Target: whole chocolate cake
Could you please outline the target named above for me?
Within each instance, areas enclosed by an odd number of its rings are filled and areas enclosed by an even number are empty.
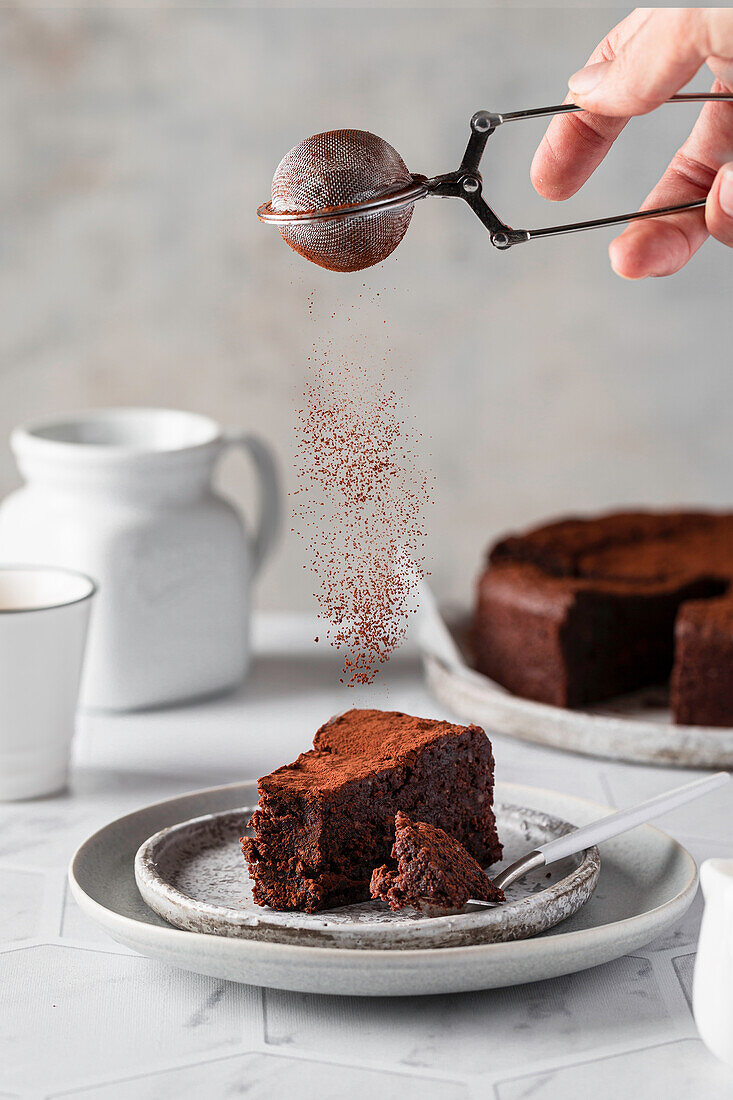
[[[479,580],[473,634],[477,668],[511,691],[526,698],[566,707],[582,706],[671,677],[671,706],[676,723],[733,727],[733,515],[703,512],[618,512],[591,519],[569,518],[500,541],[490,553],[488,565]]]
[[[258,781],[259,804],[251,820],[255,838],[242,838],[242,849],[250,867],[255,902],[277,909],[300,909],[310,912],[368,898],[372,870],[388,858],[395,838],[395,815],[399,809],[422,821],[439,826],[461,841],[473,856],[486,866],[502,858],[493,811],[493,758],[490,742],[481,728],[419,718],[396,712],[353,709],[323,725],[315,736],[313,749]]]
[[[405,813],[397,812],[395,820],[395,840],[391,853],[391,863],[374,869],[371,879],[371,897],[385,900],[394,911],[408,906],[437,913],[463,909],[469,899],[503,902],[503,892],[494,885],[477,862],[460,842],[438,827],[423,822],[411,820]]]

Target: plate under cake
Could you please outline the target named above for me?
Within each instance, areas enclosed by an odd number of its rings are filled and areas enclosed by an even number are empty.
[[[450,993],[545,980],[635,953],[640,946],[676,927],[697,891],[695,861],[671,838],[648,824],[605,843],[598,890],[571,917],[567,910],[568,889],[556,879],[560,865],[534,872],[508,888],[508,904],[457,917],[421,918],[411,910],[396,915],[374,902],[357,905],[381,908],[368,921],[381,918],[405,929],[402,943],[386,934],[380,921],[368,943],[361,940],[362,916],[353,931],[360,941],[351,949],[351,935],[325,926],[354,919],[340,910],[325,916],[277,912],[252,905],[248,914],[250,933],[205,934],[202,922],[195,932],[172,926],[145,903],[136,883],[136,854],[147,838],[164,830],[169,838],[182,823],[206,815],[230,815],[233,825],[221,839],[207,871],[196,864],[195,882],[207,882],[212,908],[241,907],[248,887],[236,841],[257,794],[254,782],[191,793],[134,811],[89,836],[74,856],[69,871],[72,894],[85,915],[116,940],[135,951],[168,964],[230,981],[317,994],[391,996]],[[498,782],[495,788],[499,831],[506,842],[506,863],[575,826],[595,821],[608,809],[566,795]],[[192,898],[203,897],[183,870],[192,861],[189,844],[178,881],[188,913],[193,914]],[[523,928],[521,936],[486,936],[486,927],[505,923],[511,908]],[[450,923],[471,929],[434,946],[436,927]],[[268,934],[268,925],[292,925],[285,943]],[[553,907],[562,906],[562,922],[551,929],[545,918]],[[546,820],[547,814],[565,822],[558,829]],[[521,809],[503,811],[502,802]],[[390,950],[380,949],[388,938]]]
[[[515,694],[534,701],[565,707],[583,707],[671,678],[671,709],[677,724],[733,727],[733,514],[698,512],[620,512],[589,519],[571,517],[498,542],[479,581],[473,633],[477,669]]]
[[[259,804],[251,819],[255,836],[243,838],[242,849],[250,867],[255,902],[280,910],[297,909],[309,912],[368,899],[372,870],[388,859],[395,837],[395,815],[399,809],[419,820],[438,826],[459,840],[484,867],[500,860],[502,851],[493,814],[493,757],[489,740],[482,728],[420,718],[400,713],[356,708],[330,720],[316,732],[313,749],[258,781]]]

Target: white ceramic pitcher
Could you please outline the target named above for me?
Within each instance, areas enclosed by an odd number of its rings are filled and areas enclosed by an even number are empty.
[[[700,871],[700,880],[705,903],[694,973],[693,992],[693,1011],[700,1035],[708,1049],[722,1061],[733,1067],[733,859],[714,858],[703,862]]]
[[[168,704],[222,691],[239,683],[249,663],[250,583],[270,548],[278,526],[279,498],[277,471],[270,450],[259,438],[246,434],[227,435],[215,421],[197,414],[163,409],[123,408],[92,411],[14,430],[10,444],[26,484],[0,505],[0,562],[56,565],[83,571],[98,581],[99,591],[91,626],[81,694],[82,705],[121,710]],[[260,520],[253,538],[248,537],[236,510],[212,489],[213,468],[224,451],[233,445],[243,448],[254,462],[260,487]]]

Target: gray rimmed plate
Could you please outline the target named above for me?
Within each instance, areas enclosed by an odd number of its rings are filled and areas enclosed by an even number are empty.
[[[582,970],[629,953],[675,926],[690,905],[697,889],[697,871],[691,856],[675,840],[648,824],[601,845],[602,868],[597,887],[588,902],[562,924],[530,939],[457,947],[392,950],[319,947],[191,932],[172,927],[145,904],[134,879],[134,857],[142,843],[155,832],[192,818],[254,804],[257,784],[248,782],[198,791],[151,805],[115,820],[88,838],[74,855],[69,870],[70,890],[84,913],[117,941],[149,957],[184,969],[232,981],[312,993],[373,996],[417,995],[458,992],[520,984]],[[556,792],[498,782],[496,792],[497,802],[527,806],[581,825],[601,817],[609,808]]]
[[[533,872],[507,889],[507,903],[495,908],[473,907],[471,911],[430,918],[409,908],[394,914],[384,902],[368,901],[318,913],[280,912],[255,904],[237,838],[247,833],[251,807],[199,817],[159,831],[140,846],[135,859],[135,878],[142,897],[155,912],[174,926],[196,932],[313,946],[357,949],[408,950],[451,947],[523,939],[539,934],[573,915],[591,896],[600,874],[600,859],[597,847]],[[497,827],[504,846],[504,863],[494,868],[495,872],[539,845],[568,833],[574,826],[542,811],[505,804],[496,804]]]

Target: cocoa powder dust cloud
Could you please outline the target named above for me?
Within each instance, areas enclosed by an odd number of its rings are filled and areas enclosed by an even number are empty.
[[[382,312],[380,295],[364,291],[348,310],[339,306],[323,323],[311,294],[308,305],[315,333],[306,386],[296,417],[296,489],[292,495],[294,531],[304,540],[307,567],[313,572],[315,595],[328,642],[346,652],[341,681],[353,686],[372,684],[379,669],[404,639],[411,614],[417,610],[417,585],[425,573],[426,514],[432,499],[432,475],[423,467],[421,435],[400,392],[406,373],[392,365],[385,320],[382,340],[367,337],[363,329],[367,310],[374,330],[374,315]]]

